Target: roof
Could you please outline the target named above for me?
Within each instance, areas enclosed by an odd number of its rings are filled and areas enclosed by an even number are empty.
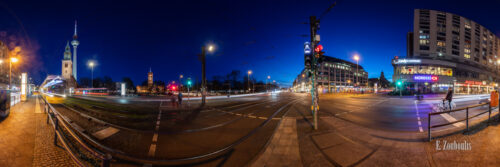
[[[337,58],[324,55],[324,62],[330,62],[339,63],[343,63],[348,65],[354,68],[356,68],[356,65],[358,64],[349,61]],[[359,69],[365,69],[360,65],[358,65]]]

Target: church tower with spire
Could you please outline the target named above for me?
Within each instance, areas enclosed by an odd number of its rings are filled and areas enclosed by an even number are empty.
[[[148,88],[151,88],[153,85],[153,73],[151,69],[151,67],[148,73],[148,79],[147,84],[148,82]]]
[[[61,75],[62,73],[62,78],[66,80],[71,80],[71,79],[73,72],[73,64],[71,58],[72,55],[70,45],[68,40],[65,50],[64,55],[64,57],[62,61],[62,68]]]
[[[75,27],[74,31],[73,40],[72,39],[71,44],[73,47],[73,65],[72,72],[75,80],[77,80],[77,48],[79,44],[77,33],[77,22],[75,19]]]

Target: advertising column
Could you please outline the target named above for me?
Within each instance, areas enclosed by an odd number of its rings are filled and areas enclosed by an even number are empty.
[[[21,101],[26,101],[27,97],[26,98],[27,94],[27,73],[22,73],[21,76]]]

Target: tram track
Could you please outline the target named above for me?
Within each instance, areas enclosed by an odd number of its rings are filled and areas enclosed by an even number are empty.
[[[218,129],[215,133],[220,132],[227,133],[232,126],[244,125],[251,121],[253,125],[259,124],[256,126],[250,127],[244,132],[237,132],[241,138],[228,142],[218,144],[210,149],[204,148],[205,151],[195,151],[198,153],[180,157],[178,156],[173,157],[165,156],[160,152],[159,155],[152,158],[146,159],[148,158],[140,155],[147,151],[144,149],[136,149],[140,147],[144,148],[149,143],[147,142],[142,143],[141,138],[149,138],[149,142],[151,139],[152,133],[120,126],[113,124],[104,121],[77,111],[77,110],[65,105],[55,105],[60,110],[65,110],[61,112],[65,115],[72,115],[70,119],[82,119],[79,121],[71,121],[78,124],[86,121],[81,120],[93,120],[94,124],[83,125],[82,128],[88,128],[96,124],[100,125],[94,130],[87,130],[84,133],[90,134],[101,129],[111,126],[122,130],[117,133],[117,134],[101,141],[103,145],[116,150],[126,155],[125,157],[131,158],[126,161],[132,161],[137,160],[140,162],[150,162],[164,164],[176,164],[174,163],[206,158],[221,154],[223,152],[229,151],[227,146],[234,147],[235,141],[238,143],[244,142],[239,139],[246,139],[271,121],[280,121],[273,118],[283,110],[287,106],[299,99],[287,98],[289,99],[275,101],[269,100],[264,100],[245,103],[214,108],[211,108],[218,113],[213,112],[209,115],[213,115],[221,113],[221,110],[228,112],[234,113],[240,111],[249,115],[256,113],[269,113],[264,115],[270,116],[266,120],[260,119],[255,119],[245,116],[239,116],[235,119],[206,127],[195,129],[190,129],[180,132],[160,133],[159,140],[166,137],[168,138],[178,138],[178,136],[174,137],[170,135],[195,134],[205,131],[204,133],[213,133],[214,130]],[[132,140],[138,145],[130,148],[122,147],[130,144]],[[268,108],[270,102],[275,102],[272,108]],[[120,143],[119,139],[125,139],[129,139]],[[217,137],[212,140],[217,142]],[[238,122],[238,125],[231,125]],[[162,147],[160,142],[158,147]],[[198,136],[204,136],[202,133]],[[228,146],[227,143],[233,143]],[[242,122],[241,120],[247,120]],[[212,139],[204,139],[208,140]]]

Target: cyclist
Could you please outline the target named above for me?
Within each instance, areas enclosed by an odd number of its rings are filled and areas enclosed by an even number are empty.
[[[445,99],[443,99],[443,103],[446,99],[448,102],[449,107],[450,111],[452,108],[451,104],[453,96],[453,91],[451,87],[448,89],[448,91],[446,95]]]

